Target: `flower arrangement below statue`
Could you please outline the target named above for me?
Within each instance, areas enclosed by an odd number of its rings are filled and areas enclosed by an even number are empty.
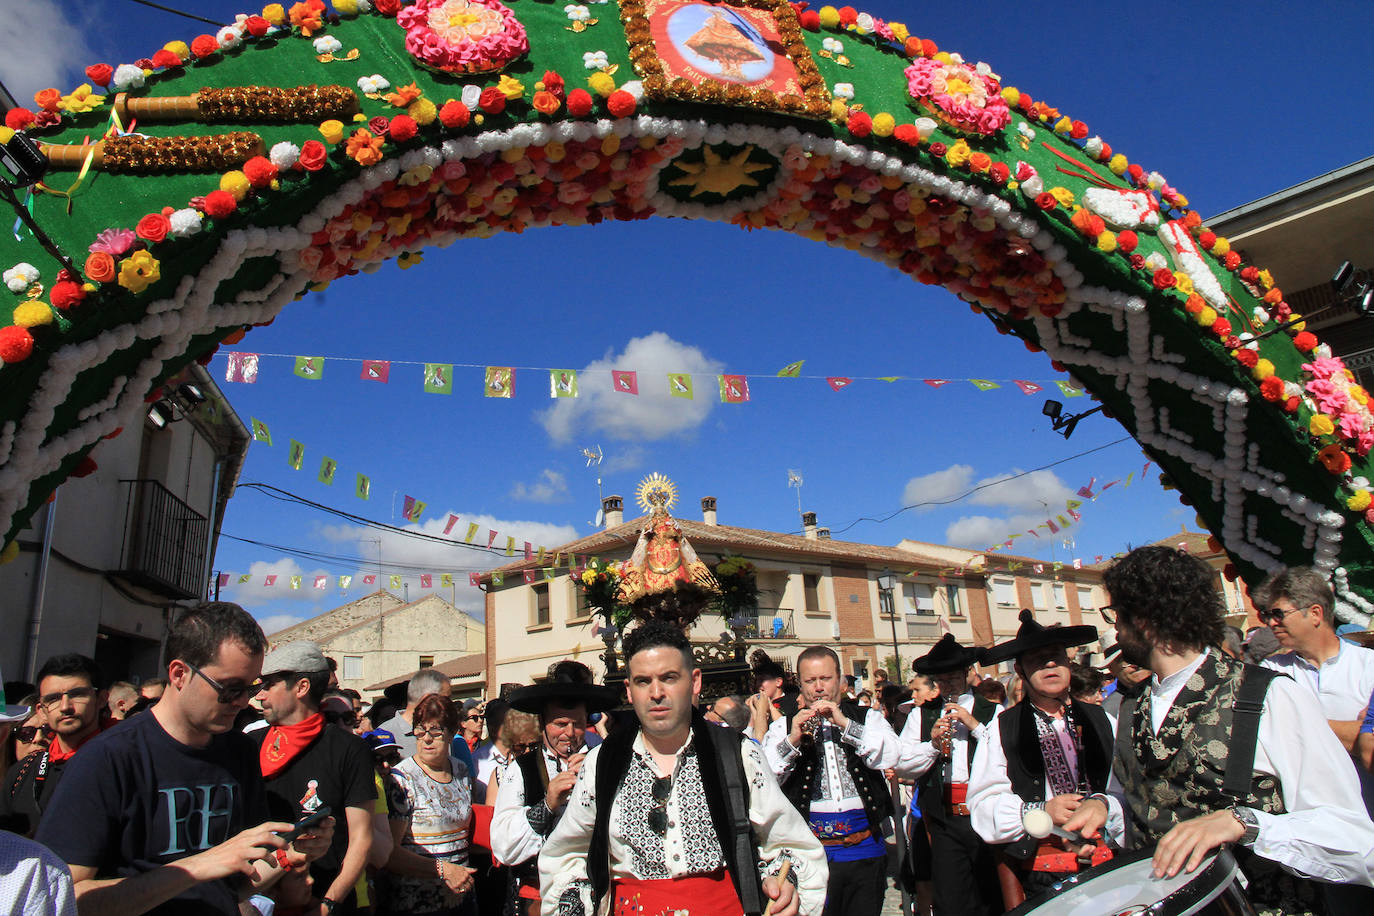
[[[619,564],[594,558],[575,581],[582,592],[587,607],[604,618],[607,623],[621,630],[632,617],[631,609],[618,599],[622,576]]]
[[[728,621],[742,615],[753,615],[757,613],[759,592],[755,565],[741,556],[727,556],[714,567],[713,573],[722,593],[714,603],[714,608]]]

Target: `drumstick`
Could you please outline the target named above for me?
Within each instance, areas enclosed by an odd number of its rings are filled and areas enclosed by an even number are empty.
[[[114,173],[222,172],[239,167],[250,158],[264,154],[265,144],[259,135],[249,132],[237,132],[228,134],[185,137],[150,137],[136,134],[117,136],[90,144],[76,145],[40,144],[40,149],[55,169],[80,170],[89,155],[92,167]]]
[[[1023,826],[1029,836],[1038,839],[1044,839],[1052,834],[1076,844],[1090,844],[1096,842],[1078,833],[1067,831],[1055,825],[1051,815],[1043,809],[1030,809],[1023,816]]]
[[[781,868],[776,878],[780,890],[783,882],[787,879],[791,866],[791,859],[785,859]],[[768,901],[763,912],[762,916],[771,916],[775,898]]]
[[[146,122],[161,122],[195,120],[205,122],[298,123],[317,122],[331,118],[348,119],[360,110],[354,89],[339,85],[314,86],[307,85],[289,88],[256,86],[205,88],[189,96],[131,97],[126,93],[117,93],[112,106],[124,125],[134,118]]]

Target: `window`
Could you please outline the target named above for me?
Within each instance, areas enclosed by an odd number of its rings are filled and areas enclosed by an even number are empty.
[[[1095,609],[1095,605],[1092,595],[1092,588],[1080,586],[1076,590],[1078,603],[1080,610],[1085,612]]]
[[[857,658],[852,661],[852,673],[857,679],[867,682],[870,662],[867,658]]]
[[[803,574],[804,609],[807,614],[818,614],[822,613],[819,597],[820,576],[816,574]]]
[[[961,618],[965,616],[962,607],[960,594],[957,586],[952,584],[945,585],[945,596],[950,618]]]
[[[923,583],[903,583],[902,591],[905,602],[905,613],[910,616],[935,616],[934,588],[930,585]]]
[[[1030,590],[1033,606],[1035,610],[1046,610],[1048,606],[1050,587],[1048,583],[1041,583],[1033,582],[1030,586]]]
[[[1053,583],[1053,603],[1056,608],[1062,610],[1067,609],[1067,603],[1065,587],[1063,583]]]
[[[363,656],[343,656],[343,679],[348,680],[355,680],[363,678]]]
[[[992,579],[990,583],[993,591],[994,600],[997,605],[1010,607],[1016,605],[1015,582],[1010,579]]]
[[[434,655],[421,655],[419,658],[419,663],[418,667],[422,669],[434,667]]]
[[[532,626],[546,626],[551,624],[551,618],[549,588],[546,582],[532,584]]]
[[[569,585],[573,593],[572,612],[568,622],[578,622],[587,620],[591,613],[586,601],[586,593],[569,578]]]

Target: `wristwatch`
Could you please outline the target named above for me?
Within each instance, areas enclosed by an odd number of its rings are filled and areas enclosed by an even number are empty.
[[[1247,807],[1233,806],[1228,810],[1242,827],[1244,831],[1242,838],[1238,841],[1240,845],[1248,847],[1253,846],[1258,837],[1259,831],[1259,822],[1253,810]]]
[[[327,897],[321,897],[321,902],[323,909],[326,914],[332,914],[337,906],[337,902]]]

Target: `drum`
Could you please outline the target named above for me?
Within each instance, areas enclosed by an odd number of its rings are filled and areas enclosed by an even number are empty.
[[[1243,877],[1233,856],[1224,849],[1214,852],[1192,874],[1182,871],[1173,878],[1155,879],[1152,864],[1153,849],[1121,854],[1106,864],[1067,877],[1047,891],[1011,910],[1008,916],[1151,916],[1254,916],[1255,911],[1243,893]]]

